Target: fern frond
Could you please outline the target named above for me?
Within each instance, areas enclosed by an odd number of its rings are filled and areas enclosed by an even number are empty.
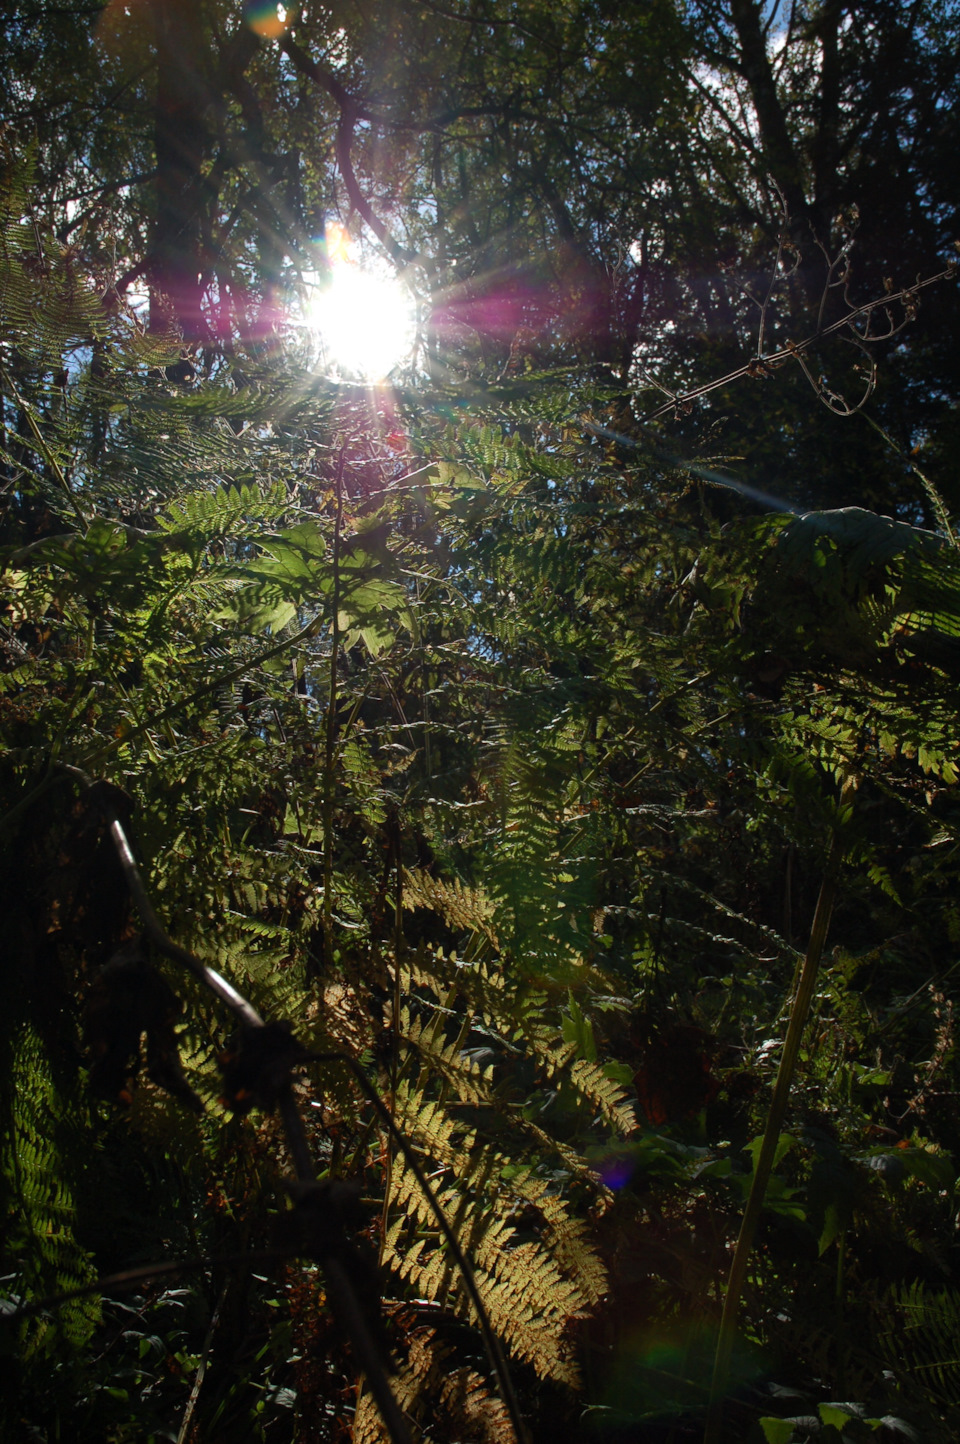
[[[577,1090],[594,1104],[605,1121],[618,1133],[628,1134],[636,1130],[637,1122],[633,1106],[626,1099],[625,1089],[604,1075],[602,1066],[579,1057],[571,1064],[570,1077]]]
[[[463,1037],[459,1037],[452,1042],[445,1043],[430,1026],[426,1026],[417,1019],[408,1019],[403,1034],[405,1042],[421,1054],[423,1062],[431,1067],[456,1090],[462,1102],[479,1105],[492,1103],[493,1066],[482,1067],[462,1052]]]
[[[891,1368],[900,1379],[909,1378],[936,1407],[957,1410],[960,1406],[960,1290],[950,1289],[933,1292],[919,1280],[910,1284],[892,1288],[887,1296],[885,1311],[891,1322],[879,1335],[880,1346]]]
[[[438,1337],[433,1329],[417,1329],[410,1335],[407,1356],[393,1387],[400,1408],[422,1428],[421,1439],[427,1444],[448,1444],[451,1439],[469,1439],[474,1444],[517,1444],[505,1407],[482,1378],[469,1367],[449,1368],[452,1349]],[[353,1427],[354,1444],[386,1444],[387,1436],[371,1396],[365,1391],[358,1404]]]
[[[81,1288],[96,1276],[91,1260],[74,1237],[75,1205],[63,1156],[55,1141],[57,1133],[72,1133],[72,1119],[63,1117],[65,1101],[57,1096],[46,1057],[35,1034],[27,1028],[20,1037],[14,1061],[12,1105],[2,1167],[16,1211],[7,1228],[6,1253],[17,1263],[27,1295],[59,1294]],[[57,1310],[55,1319],[24,1325],[24,1348],[29,1355],[56,1344],[59,1337],[77,1348],[88,1340],[100,1319],[99,1301],[94,1297],[65,1301]]]
[[[473,1134],[458,1133],[438,1107],[405,1094],[405,1110],[419,1142],[427,1137],[435,1141],[431,1152],[450,1167],[449,1181],[439,1191],[440,1200],[474,1264],[478,1285],[496,1331],[543,1376],[573,1384],[577,1372],[562,1337],[571,1320],[596,1303],[606,1291],[606,1274],[588,1243],[585,1228],[571,1216],[564,1199],[530,1168],[506,1168],[507,1160],[496,1148],[476,1148]],[[390,1208],[394,1221],[384,1241],[383,1262],[427,1299],[450,1303],[472,1320],[472,1312],[444,1251],[433,1243],[433,1218],[413,1175],[399,1160],[392,1171]],[[533,1210],[540,1220],[537,1240],[518,1241],[509,1201]]]
[[[403,869],[403,905],[408,908],[425,907],[440,914],[452,929],[483,933],[496,947],[497,937],[492,921],[495,911],[494,904],[482,889],[468,887],[458,879],[445,880],[418,869]]]

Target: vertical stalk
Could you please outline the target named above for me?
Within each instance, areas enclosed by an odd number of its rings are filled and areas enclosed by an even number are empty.
[[[793,942],[793,870],[795,851],[795,845],[791,842],[787,847],[785,872],[783,932],[788,945],[792,946]]]
[[[401,957],[403,949],[403,924],[402,919],[403,897],[403,872],[402,839],[399,817],[396,826],[396,883],[394,917],[394,987],[392,1029],[391,1094],[391,1107],[394,1112],[399,1075],[401,1034]]]
[[[428,695],[429,681],[427,670],[426,650],[423,635],[421,630],[420,635],[420,665],[423,717],[424,763],[426,776],[429,781],[432,775],[432,766],[429,699]],[[421,602],[420,583],[419,576],[416,580],[416,597],[418,614]]]
[[[219,1321],[220,1314],[228,1291],[230,1277],[224,1285],[213,1312],[203,1345],[199,1363],[177,1437],[177,1444],[186,1444],[191,1431],[191,1422],[208,1364],[212,1343]]]
[[[342,443],[335,478],[335,493],[336,503],[333,548],[333,578],[330,673],[325,735],[323,824],[324,842],[323,876],[324,880],[322,923],[324,946],[324,963],[329,966],[333,958],[332,930],[333,833],[337,704],[338,682],[340,586],[340,561],[343,506],[343,477],[346,447]]]
[[[837,1354],[838,1358],[837,1373],[838,1397],[846,1397],[845,1361],[846,1334],[845,1309],[845,1284],[846,1232],[844,1228],[837,1239],[837,1268],[835,1292],[836,1322],[835,1335],[837,1343]]]
[[[739,1311],[750,1258],[785,1116],[803,1034],[814,992],[820,962],[833,910],[843,849],[838,827],[834,827],[806,954],[795,993],[763,1136],[728,1278],[716,1350],[704,1444],[720,1444],[724,1395],[726,1391]],[[841,792],[840,805],[842,809],[854,785],[848,781]]]
[[[394,908],[394,968],[391,1031],[391,1058],[389,1106],[391,1115],[396,1119],[396,1100],[399,1080],[401,1043],[401,1007],[402,993],[401,978],[403,879],[403,867],[400,824],[398,818],[394,829],[396,881]],[[380,1263],[383,1264],[383,1250],[388,1231],[394,1150],[392,1136],[388,1133],[386,1143],[386,1159],[384,1179],[384,1198],[381,1217]]]

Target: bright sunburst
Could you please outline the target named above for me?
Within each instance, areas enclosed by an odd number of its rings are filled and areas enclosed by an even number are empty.
[[[394,276],[364,267],[357,258],[355,248],[343,228],[331,225],[327,227],[326,244],[330,280],[318,285],[307,307],[307,323],[318,335],[327,364],[343,374],[366,380],[382,380],[411,352],[415,333],[415,308],[410,294]]]

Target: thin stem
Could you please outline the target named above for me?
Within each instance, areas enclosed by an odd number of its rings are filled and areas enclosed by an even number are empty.
[[[83,533],[87,533],[88,523],[72,490],[59,464],[54,456],[37,423],[30,405],[21,394],[4,366],[0,363],[0,377],[9,389],[16,403],[22,411],[38,448],[60,487],[68,500]]]
[[[837,1381],[839,1397],[845,1397],[846,1393],[845,1365],[846,1359],[845,1285],[846,1239],[846,1230],[842,1230],[838,1239],[836,1284],[835,1291],[837,1358]]]
[[[403,882],[403,872],[400,825],[398,819],[394,830],[396,881],[394,916],[394,964],[391,1039],[390,1110],[395,1114],[400,1069],[402,984],[401,975]],[[381,1259],[388,1231],[394,1155],[392,1140],[388,1140],[385,1172],[384,1197],[381,1219]]]
[[[189,1437],[191,1422],[206,1370],[214,1335],[219,1322],[220,1313],[227,1293],[228,1283],[225,1283],[213,1313],[202,1348],[201,1356],[192,1388],[184,1413],[177,1439],[177,1444],[186,1444]]]
[[[821,330],[817,330],[799,342],[790,342],[773,352],[760,357],[754,356],[746,363],[721,377],[685,392],[677,393],[674,399],[643,417],[642,423],[647,424],[674,411],[677,406],[684,406],[745,376],[756,376],[758,367],[772,369],[795,358],[819,342],[849,327],[860,317],[870,317],[875,310],[890,307],[898,303],[907,304],[918,291],[947,279],[953,279],[958,275],[957,266],[951,265],[942,271],[898,292],[875,299],[851,310],[844,316]],[[888,339],[886,335],[872,339]]]
[[[372,1339],[348,1273],[338,1258],[331,1253],[323,1257],[322,1263],[328,1294],[335,1314],[339,1318],[350,1338],[355,1351],[357,1361],[362,1369],[388,1431],[394,1444],[409,1444],[410,1438],[406,1423],[387,1380],[376,1345]]]
[[[157,1279],[186,1273],[206,1270],[213,1265],[255,1265],[271,1264],[286,1256],[286,1251],[279,1247],[222,1254],[213,1254],[184,1259],[156,1262],[98,1278],[89,1284],[42,1298],[33,1303],[20,1306],[3,1316],[5,1322],[14,1323],[20,1320],[41,1315],[63,1304],[96,1294],[107,1297]]]
[[[763,1136],[728,1278],[716,1350],[704,1444],[720,1444],[724,1396],[727,1386],[739,1312],[751,1254],[786,1112],[804,1030],[813,997],[820,963],[833,909],[843,849],[838,824],[833,831],[807,950],[793,1002]],[[854,786],[849,782],[842,789],[840,804],[842,810]]]
[[[960,542],[952,529],[944,500],[934,482],[927,476],[910,456],[906,455],[902,449],[883,427],[878,424],[870,415],[864,412],[864,417],[870,425],[902,460],[906,461],[910,468],[919,477],[936,518],[950,544],[956,549],[960,549]]]
[[[332,934],[333,827],[334,815],[334,769],[335,765],[339,646],[340,642],[339,618],[340,600],[340,561],[343,506],[343,477],[346,449],[344,442],[340,449],[335,480],[336,504],[333,547],[333,576],[330,674],[325,739],[324,786],[323,816],[324,848],[323,874],[324,878],[322,922],[325,965],[329,967],[333,957]]]

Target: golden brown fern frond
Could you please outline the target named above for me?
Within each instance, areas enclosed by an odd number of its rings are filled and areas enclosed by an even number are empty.
[[[408,1353],[393,1386],[398,1403],[410,1422],[419,1427],[421,1444],[446,1444],[455,1439],[460,1444],[515,1444],[515,1437],[505,1406],[491,1391],[485,1380],[470,1367],[450,1367],[452,1348],[438,1337],[433,1329],[421,1327],[407,1336]],[[354,1444],[386,1444],[388,1438],[370,1393],[363,1392],[358,1402],[353,1431]]]
[[[494,904],[481,889],[469,887],[456,878],[445,880],[419,869],[403,869],[403,890],[404,906],[408,908],[425,907],[440,914],[451,929],[461,932],[477,932],[486,937],[493,945],[497,946],[497,937],[493,924]]]

